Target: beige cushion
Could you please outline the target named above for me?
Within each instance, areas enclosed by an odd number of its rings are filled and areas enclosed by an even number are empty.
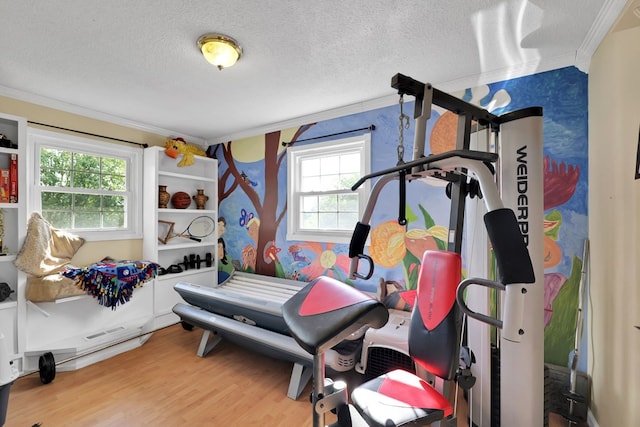
[[[35,302],[41,302],[54,301],[58,299],[75,296],[85,295],[87,293],[76,285],[75,281],[64,276],[58,273],[54,273],[43,277],[28,276],[27,280],[26,291],[26,299]]]
[[[53,228],[39,213],[34,212],[28,222],[27,232],[24,243],[14,262],[15,266],[19,269],[34,276],[41,277],[59,271],[70,262],[75,253],[85,243],[84,239],[71,233]]]

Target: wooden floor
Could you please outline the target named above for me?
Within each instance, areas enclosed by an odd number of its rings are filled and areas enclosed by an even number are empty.
[[[190,332],[177,325],[157,332],[141,347],[76,371],[58,372],[52,383],[43,386],[37,374],[20,378],[11,387],[6,427],[29,427],[39,422],[44,427],[71,426],[188,426],[193,425],[222,426],[279,426],[286,427],[311,425],[311,406],[307,397],[311,390],[310,385],[298,402],[286,397],[292,364],[250,352],[224,340],[205,358],[197,357],[196,352],[202,332],[196,328]]]
[[[39,423],[44,427],[77,426],[105,427],[110,426],[161,426],[165,427],[198,425],[215,426],[312,426],[311,407],[308,398],[311,389],[309,385],[297,402],[286,397],[291,370],[291,363],[270,358],[250,351],[223,340],[206,358],[200,358],[196,354],[202,330],[187,331],[177,325],[156,332],[142,347],[76,371],[58,372],[53,383],[42,385],[37,374],[20,378],[11,387],[7,418],[5,427],[30,427]],[[561,418],[554,416],[550,421],[551,426],[568,425]]]

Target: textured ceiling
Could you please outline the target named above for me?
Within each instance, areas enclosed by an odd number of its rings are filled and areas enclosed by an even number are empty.
[[[318,113],[369,102],[390,102],[395,96],[389,79],[399,72],[448,90],[569,65],[588,67],[589,58],[625,6],[626,0],[443,0],[247,0],[241,1],[201,0],[66,0],[62,2],[26,0],[0,0],[0,94],[85,109],[91,112],[121,118],[144,127],[215,142],[242,135]],[[221,32],[237,39],[245,51],[237,66],[219,71],[203,60],[195,44],[199,36],[208,32]]]

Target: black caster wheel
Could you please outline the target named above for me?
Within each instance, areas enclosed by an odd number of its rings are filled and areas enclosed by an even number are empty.
[[[40,356],[39,361],[39,373],[40,379],[43,384],[48,384],[52,382],[55,378],[56,374],[56,369],[55,358],[51,352],[46,352]]]

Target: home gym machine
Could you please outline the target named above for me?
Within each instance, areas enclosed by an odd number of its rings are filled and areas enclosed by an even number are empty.
[[[351,188],[356,189],[366,180],[376,178],[365,213],[354,231],[350,248],[352,278],[370,278],[373,273],[373,261],[363,253],[372,212],[382,188],[391,181],[398,180],[400,201],[399,224],[407,223],[404,216],[406,182],[425,177],[436,177],[447,181],[452,206],[447,251],[425,254],[418,281],[418,295],[409,330],[409,352],[414,361],[435,376],[448,380],[452,379],[451,363],[457,363],[463,311],[469,317],[467,332],[468,344],[479,360],[479,389],[490,389],[489,395],[481,394],[478,412],[472,415],[472,421],[478,426],[544,426],[543,345],[542,191],[542,109],[535,107],[498,116],[408,77],[398,74],[391,80],[401,97],[406,94],[416,97],[414,117],[416,125],[413,160],[364,177]],[[414,376],[407,377],[414,387],[407,391],[405,381],[388,374],[358,387],[351,394],[353,405],[347,407],[348,394],[344,386],[324,379],[323,352],[328,346],[364,325],[376,328],[383,326],[388,316],[375,301],[327,278],[318,278],[284,305],[283,314],[292,335],[303,348],[314,356],[314,426],[324,425],[324,415],[331,408],[338,413],[338,425],[427,425],[449,417],[451,412],[441,399],[434,398],[431,385]],[[431,283],[427,276],[440,277],[435,272],[440,254],[448,261],[442,261],[447,271],[454,270],[448,257],[462,254],[462,227],[466,195],[481,197],[485,206],[484,221],[497,269],[497,277],[491,278],[489,261],[489,251],[480,251],[483,256],[467,253],[467,276],[473,278],[460,282],[452,305],[425,297],[424,282],[433,296],[440,293],[440,287],[451,288],[451,277]],[[458,115],[456,150],[424,157],[426,125],[433,104]],[[469,149],[473,127],[487,131],[495,140],[489,143],[499,154]],[[491,327],[498,330],[499,365],[491,366],[490,335]],[[499,291],[498,317],[489,317],[489,289]],[[451,316],[455,326],[444,329],[456,339],[442,339],[441,327]],[[364,274],[359,271],[361,260],[368,264],[370,270]],[[442,323],[433,324],[429,316],[437,312]],[[435,354],[425,354],[424,346],[439,349]],[[447,367],[437,367],[443,357],[449,360]],[[419,398],[423,392],[432,396],[428,399]]]

